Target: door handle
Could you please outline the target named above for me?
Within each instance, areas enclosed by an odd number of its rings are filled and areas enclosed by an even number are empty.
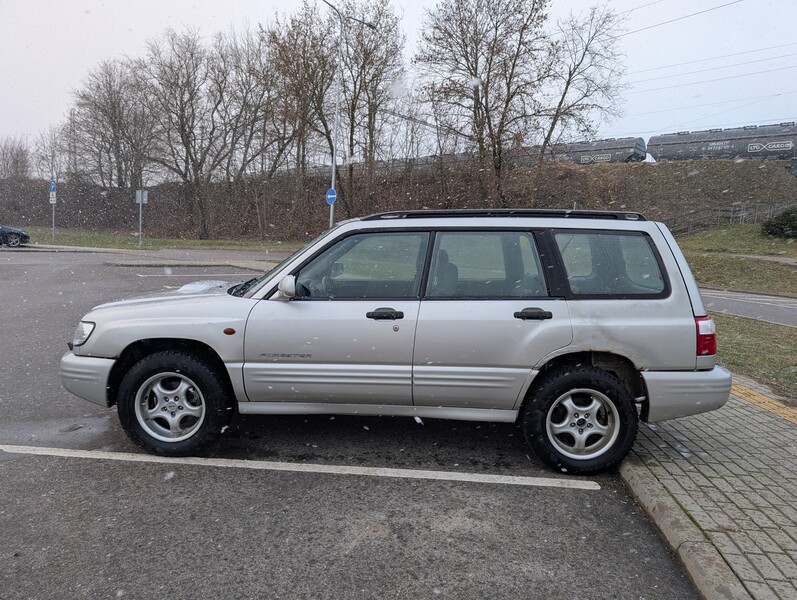
[[[541,320],[552,319],[553,317],[552,313],[537,307],[527,307],[520,311],[514,313],[514,318],[525,320]]]
[[[395,320],[404,318],[404,313],[389,307],[381,307],[365,314],[367,318],[375,320]]]

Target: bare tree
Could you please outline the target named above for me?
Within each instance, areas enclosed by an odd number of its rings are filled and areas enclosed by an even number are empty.
[[[334,79],[336,60],[330,40],[336,39],[335,22],[330,18],[322,18],[316,5],[304,0],[301,10],[288,18],[277,19],[265,32],[268,37],[274,73],[279,78],[280,94],[284,102],[280,112],[292,122],[294,130],[295,163],[300,173],[305,172],[311,155],[319,156],[314,146],[314,135],[318,135],[331,156],[333,145],[332,121],[329,117],[330,111],[324,110],[331,99],[328,93]]]
[[[77,153],[81,156],[81,164],[85,173],[104,187],[127,187],[127,182],[122,145],[123,111],[123,67],[119,62],[105,61],[90,72],[82,88],[75,92],[76,107],[74,120],[69,123],[68,131],[71,135],[74,130],[73,142]]]
[[[34,163],[37,174],[40,178],[56,181],[60,181],[67,164],[67,155],[65,142],[64,125],[50,127],[38,135],[34,142]]]
[[[281,93],[283,89],[281,76],[277,75],[268,36],[263,30],[257,31],[246,29],[241,33],[231,32],[216,37],[217,53],[223,68],[230,73],[230,83],[227,95],[222,105],[228,128],[230,151],[222,167],[230,199],[236,202],[249,201],[254,206],[261,235],[265,234],[268,211],[264,198],[265,185],[285,163],[296,132],[285,109],[286,103]],[[261,175],[260,182],[253,186],[254,180],[248,175]]]
[[[199,237],[204,239],[210,236],[211,216],[208,186],[220,167],[224,164],[232,150],[230,128],[231,76],[221,53],[224,46],[218,43],[209,48],[203,44],[198,32],[189,30],[181,33],[168,29],[164,40],[148,42],[147,56],[134,62],[135,67],[145,83],[148,109],[154,118],[156,138],[151,159],[182,182],[185,199],[198,219]]]
[[[153,119],[145,104],[143,96],[144,91],[132,70],[130,62],[116,61],[104,61],[91,71],[80,89],[75,92],[75,106],[72,112],[65,132],[68,136],[70,153],[76,157],[69,169],[81,172],[103,187],[136,188],[141,186],[149,152],[153,141]]]
[[[429,15],[422,27],[418,53],[415,59],[426,77],[429,97],[450,116],[460,132],[473,138],[479,162],[492,173],[496,192],[502,204],[501,181],[505,148],[523,143],[526,133],[534,130],[539,109],[536,100],[541,85],[549,75],[549,43],[542,29],[546,16],[548,0],[508,0],[498,3],[487,0],[442,0]],[[487,182],[482,179],[483,193],[489,194]]]
[[[597,124],[600,120],[617,116],[620,112],[619,100],[622,89],[621,78],[625,70],[620,56],[618,32],[621,25],[621,18],[607,6],[596,5],[592,7],[586,15],[580,17],[572,15],[558,24],[558,40],[553,48],[552,77],[547,87],[549,106],[541,116],[545,125],[539,156],[539,165],[543,162],[546,152],[560,135],[577,134],[583,137],[594,136]]]
[[[29,178],[32,169],[31,156],[29,146],[27,139],[23,137],[7,137],[0,140],[0,179],[13,178]]]
[[[387,105],[380,110],[380,117],[383,122],[380,133],[383,142],[376,148],[382,160],[393,160],[398,162],[415,160],[422,156],[437,153],[433,142],[436,126],[427,119],[423,112],[424,105],[422,96],[415,87],[408,87],[405,80],[397,79]]]
[[[261,32],[246,30],[240,34],[232,32],[224,36],[217,36],[218,55],[223,68],[231,74],[228,97],[222,104],[227,122],[231,149],[224,166],[227,181],[239,181],[246,173],[264,173],[269,179],[284,162],[286,153],[293,139],[293,133],[286,123],[284,108],[280,99],[280,79],[274,76],[275,67],[272,54],[268,46],[268,37]]]
[[[345,113],[347,121],[347,145],[349,164],[349,186],[353,186],[353,171],[351,161],[358,158],[364,162],[368,173],[372,172],[377,150],[379,131],[384,114],[382,110],[391,99],[391,85],[404,75],[403,54],[405,38],[400,28],[400,23],[388,0],[347,0],[341,7],[341,14],[345,17],[343,56],[343,92]]]

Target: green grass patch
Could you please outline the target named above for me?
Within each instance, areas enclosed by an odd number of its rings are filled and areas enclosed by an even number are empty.
[[[791,399],[797,400],[797,328],[776,325],[752,319],[732,316],[720,313],[710,313],[716,323],[718,331],[718,358],[721,363],[732,371],[749,377],[767,385],[780,394]]]
[[[149,238],[144,236],[141,249],[154,250],[170,248],[217,248],[240,249],[282,249],[291,251],[303,246],[302,242],[285,242],[244,239],[222,240],[207,240],[172,238]],[[127,233],[107,232],[98,232],[82,230],[56,229],[55,244],[66,246],[123,249],[138,249],[138,237]],[[52,229],[42,227],[30,227],[25,229],[31,237],[31,244],[52,244]]]
[[[774,257],[797,258],[797,243],[793,240],[787,240],[761,234],[761,224],[744,224],[717,228],[679,237],[678,242],[694,273],[699,285],[712,288],[797,297],[797,266],[753,257]]]
[[[715,253],[766,256],[781,256],[793,258],[797,258],[797,240],[787,240],[770,236],[766,236],[761,233],[761,224],[743,224],[716,228],[701,232],[677,237],[679,245],[687,256],[697,253]]]
[[[797,266],[758,259],[716,254],[690,252],[687,256],[688,261],[698,283],[702,287],[785,296],[797,297]]]

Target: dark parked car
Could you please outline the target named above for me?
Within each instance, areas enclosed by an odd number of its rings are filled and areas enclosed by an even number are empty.
[[[19,229],[14,228],[2,225],[0,225],[0,245],[6,245],[10,247],[15,247],[29,243],[30,239],[29,235],[25,232]]]

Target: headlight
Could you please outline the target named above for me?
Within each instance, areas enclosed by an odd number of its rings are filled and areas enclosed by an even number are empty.
[[[75,347],[83,345],[89,338],[95,327],[95,323],[86,321],[81,321],[78,325],[75,331],[72,344]]]

